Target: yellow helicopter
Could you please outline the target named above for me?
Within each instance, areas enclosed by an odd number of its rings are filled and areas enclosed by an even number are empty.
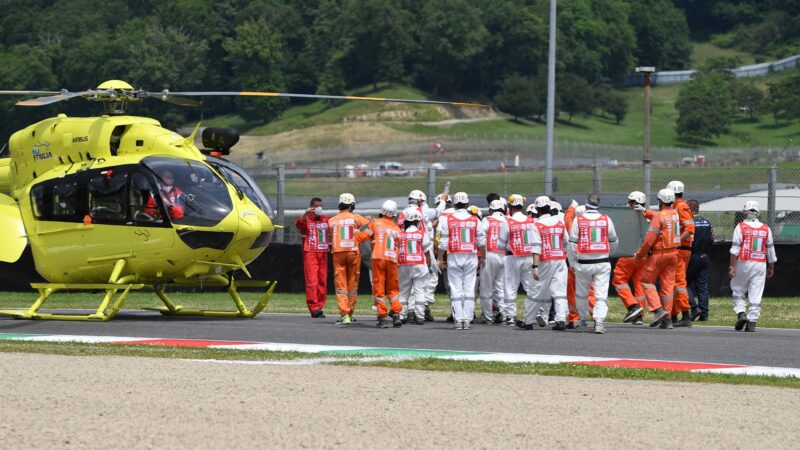
[[[38,122],[14,133],[9,140],[10,157],[0,159],[0,193],[0,216],[0,232],[6,238],[0,252],[0,261],[15,263],[30,244],[36,269],[48,282],[31,284],[40,294],[29,310],[0,310],[19,319],[38,319],[108,321],[120,311],[130,290],[151,289],[165,306],[156,310],[166,315],[252,318],[265,308],[277,283],[234,279],[233,272],[240,270],[249,277],[247,267],[269,244],[276,226],[271,221],[268,202],[253,179],[240,167],[222,158],[240,138],[233,129],[206,128],[202,133],[203,151],[193,144],[200,124],[189,137],[180,136],[151,118],[123,115],[126,103],[151,98],[185,106],[198,106],[202,103],[187,97],[224,96],[251,96],[422,103],[468,107],[485,105],[439,101],[259,92],[150,92],[135,88],[121,80],[109,80],[88,91],[0,91],[0,95],[42,96],[18,102],[17,106],[43,106],[78,97],[105,103],[106,113],[98,117],[68,117],[64,114]],[[168,285],[200,285],[225,287],[237,309],[224,311],[185,308],[172,302],[164,291]],[[97,310],[88,316],[38,312],[54,292],[73,290],[100,290],[106,292]],[[254,306],[248,309],[238,293],[237,287],[257,287],[266,290]]]

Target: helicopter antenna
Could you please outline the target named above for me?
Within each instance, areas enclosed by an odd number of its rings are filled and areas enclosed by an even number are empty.
[[[8,147],[8,143],[7,142],[3,144],[2,148],[0,148],[0,157],[4,156],[3,155],[6,151]]]

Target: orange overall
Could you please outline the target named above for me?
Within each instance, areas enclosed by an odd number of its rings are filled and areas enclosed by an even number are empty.
[[[368,229],[356,233],[356,238],[359,242],[372,241],[372,288],[374,301],[378,311],[378,317],[382,318],[388,315],[386,300],[387,294],[391,304],[391,313],[398,314],[403,310],[399,299],[398,246],[400,229],[389,217],[380,217],[369,222]]]
[[[576,280],[574,270],[572,267],[568,267],[567,288],[568,312],[567,322],[569,323],[580,320],[576,304],[576,291],[575,286]],[[564,215],[564,219],[567,231],[571,229],[573,221],[575,217],[575,206],[570,206],[566,211]],[[593,314],[593,310],[596,300],[594,293],[593,285],[591,285],[589,291],[588,297],[590,312],[590,314]]]
[[[623,304],[627,308],[637,304],[637,303],[644,308],[646,299],[643,286],[640,279],[640,272],[644,265],[644,260],[637,261],[632,257],[626,257],[617,260],[613,273],[613,278],[612,283]],[[642,212],[648,223],[656,213],[648,209]],[[629,281],[633,281],[633,294],[629,282]]]
[[[645,295],[643,286],[640,280],[640,271],[643,266],[643,261],[637,261],[632,257],[625,257],[617,260],[613,273],[613,279],[612,283],[623,304],[627,308],[637,304],[644,307],[645,303]],[[630,279],[633,281],[633,294],[629,283]]]
[[[368,223],[368,219],[348,211],[343,211],[328,220],[331,237],[331,249],[333,262],[335,291],[338,305],[341,316],[350,315],[354,313],[357,297],[357,289],[359,282],[361,262],[360,252],[355,237],[358,229]]]
[[[640,279],[644,288],[649,311],[654,311],[661,307],[668,311],[672,310],[675,277],[676,251],[680,241],[678,215],[672,208],[664,207],[659,213],[654,215],[650,222],[650,226],[642,245],[634,257],[644,263],[640,273]],[[660,289],[656,289],[656,279],[660,284]]]
[[[687,287],[686,273],[691,254],[692,245],[695,228],[693,215],[686,202],[682,199],[676,199],[674,206],[679,216],[680,224],[680,232],[682,236],[686,232],[691,233],[686,239],[681,239],[676,258],[677,258],[675,281],[675,300],[672,310],[672,315],[677,315],[690,310],[690,306]]]

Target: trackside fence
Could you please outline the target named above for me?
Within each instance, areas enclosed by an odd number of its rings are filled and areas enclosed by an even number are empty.
[[[499,166],[492,169],[451,169],[405,168],[400,170],[308,168],[291,170],[281,167],[262,171],[256,178],[261,188],[273,204],[276,224],[285,226],[276,235],[276,242],[299,243],[301,238],[293,223],[307,207],[311,197],[322,197],[324,209],[334,214],[340,193],[349,192],[355,196],[358,210],[366,215],[375,215],[385,199],[395,200],[401,207],[407,204],[407,195],[411,190],[419,189],[428,194],[429,202],[449,184],[449,192],[467,191],[472,203],[482,208],[487,208],[486,194],[495,193],[505,196],[516,193],[525,195],[530,203],[544,192],[544,172],[537,168],[520,168]],[[800,167],[765,166],[755,167],[742,165],[727,167],[654,167],[651,178],[651,204],[656,204],[656,193],[672,180],[681,180],[685,185],[684,200],[695,199],[700,202],[700,215],[712,221],[717,240],[730,240],[735,224],[742,220],[742,207],[747,200],[758,200],[762,210],[761,219],[772,227],[777,241],[800,243]],[[600,194],[602,206],[624,206],[631,191],[645,191],[641,167],[590,167],[554,170],[553,195],[565,208],[574,200],[581,204],[589,193]]]

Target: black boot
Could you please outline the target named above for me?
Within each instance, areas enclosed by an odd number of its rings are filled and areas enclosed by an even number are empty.
[[[692,325],[692,320],[689,312],[683,312],[682,315],[681,319],[674,322],[674,326],[677,327],[691,327]]]
[[[741,312],[737,314],[737,320],[735,324],[735,331],[739,331],[743,330],[748,321],[747,320],[745,312]]]
[[[434,318],[431,313],[429,305],[427,305],[426,304],[424,314],[425,312],[424,319],[425,321],[432,322],[434,321]]]
[[[754,321],[748,321],[746,325],[746,327],[745,331],[748,332],[755,332],[756,328],[756,322]]]
[[[697,307],[696,307],[692,309],[691,312],[690,316],[692,321],[694,321],[701,317],[702,315],[702,311]]]
[[[632,322],[638,317],[642,315],[644,309],[640,305],[636,304],[629,307],[628,309],[628,313],[624,316],[623,321],[627,323]]]
[[[661,323],[665,319],[669,318],[669,313],[664,310],[663,307],[661,307],[654,311],[653,312],[654,316],[653,320],[650,324],[650,327],[658,327]]]

